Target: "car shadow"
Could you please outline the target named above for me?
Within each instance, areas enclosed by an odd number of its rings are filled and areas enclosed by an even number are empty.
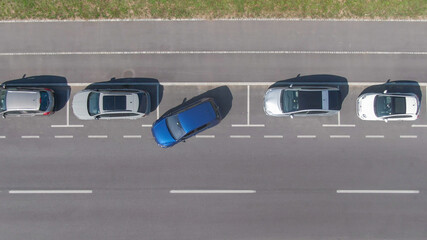
[[[359,96],[366,93],[383,93],[386,89],[388,93],[414,93],[418,98],[421,103],[422,101],[422,92],[420,86],[417,81],[409,80],[400,80],[392,81],[388,80],[388,81],[382,84],[370,86],[363,90],[361,94]]]
[[[347,96],[349,91],[349,87],[348,82],[346,78],[341,76],[324,74],[319,74],[317,75],[311,75],[301,76],[299,75],[294,78],[279,81],[271,85],[269,88],[282,87],[290,86],[291,84],[295,86],[321,86],[336,87],[339,89],[341,97],[339,104],[339,109],[341,109],[343,101]]]
[[[86,89],[92,89],[90,90],[99,89],[103,90],[110,89],[131,89],[144,90],[150,94],[150,99],[151,103],[150,112],[152,112],[156,110],[162,99],[163,95],[163,91],[164,89],[157,79],[149,78],[121,78],[119,79],[113,78],[109,80],[111,81],[99,82],[93,83],[86,87]]]
[[[232,101],[233,99],[232,94],[230,90],[227,86],[222,86],[215,88],[208,91],[204,93],[194,97],[188,100],[185,98],[183,101],[183,103],[171,109],[170,109],[161,116],[165,116],[174,111],[185,107],[204,98],[213,98],[219,109],[222,119],[224,119],[228,114],[231,109],[232,105]]]
[[[68,86],[66,78],[61,76],[47,75],[43,75],[27,77],[25,74],[22,78],[13,80],[6,81],[1,85],[8,87],[27,87],[48,88],[54,90],[54,99],[55,103],[54,110],[55,112],[61,110],[65,106],[69,99],[71,90],[70,86]]]

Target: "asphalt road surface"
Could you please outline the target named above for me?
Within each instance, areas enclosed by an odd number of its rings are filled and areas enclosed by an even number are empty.
[[[48,118],[0,118],[0,239],[32,239],[36,240],[65,239],[157,239],[168,240],[212,239],[271,240],[294,239],[333,240],[386,239],[427,239],[427,157],[424,149],[427,143],[426,89],[427,85],[427,22],[393,21],[148,21],[60,22],[0,22],[0,81],[9,86],[36,86],[53,88],[57,94],[57,112]],[[263,95],[269,87],[279,81],[283,84],[296,83],[334,85],[340,87],[344,97],[340,114],[329,117],[299,118],[268,118],[263,111]],[[71,105],[73,95],[80,90],[96,87],[145,89],[150,92],[153,102],[151,115],[139,120],[80,121],[73,115]],[[151,134],[150,125],[166,111],[191,98],[212,95],[220,105],[224,118],[219,125],[169,149],[163,149],[157,146]],[[356,115],[356,99],[363,92],[386,90],[415,92],[421,99],[420,118],[412,122],[362,122]]]

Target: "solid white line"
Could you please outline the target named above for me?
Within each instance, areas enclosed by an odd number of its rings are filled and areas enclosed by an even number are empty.
[[[366,135],[365,138],[384,138],[384,135]]]
[[[21,138],[26,139],[38,139],[41,137],[37,136],[21,136]]]
[[[66,111],[67,109],[66,114],[66,119],[67,117],[66,121],[66,125],[70,125],[69,122],[69,101],[67,101],[67,106],[65,107],[67,107]]]
[[[84,125],[51,125],[52,128],[63,128],[61,127],[67,128],[80,127],[84,127]]]
[[[8,52],[0,53],[0,56],[55,56],[62,55],[60,56],[69,55],[195,55],[204,54],[202,55],[213,54],[219,55],[228,54],[304,54],[327,55],[427,55],[427,52],[395,51],[397,52],[389,51],[285,51],[281,50],[273,51],[260,51],[256,50],[242,51],[237,50],[233,51],[224,50],[216,51],[212,50],[212,51],[206,50],[208,51],[97,51],[91,51],[61,52]]]
[[[335,192],[340,193],[378,193],[395,194],[418,194],[421,192],[418,190],[338,190]]]
[[[400,138],[411,139],[416,139],[417,137],[417,135],[400,135]]]
[[[330,135],[330,138],[341,138],[339,139],[346,138],[350,138],[350,135]]]
[[[353,124],[322,124],[322,127],[355,127],[355,125]]]
[[[363,18],[359,19],[347,18],[339,19],[335,18],[321,19],[293,18],[229,18],[207,19],[198,18],[178,19],[173,19],[155,18],[153,19],[89,19],[85,20],[81,19],[73,20],[66,19],[62,20],[50,19],[39,19],[17,20],[1,20],[0,23],[61,23],[100,22],[216,22],[221,21],[230,22],[243,21],[241,22],[258,21],[264,21],[271,22],[269,21],[290,22],[427,22],[427,19],[365,19]]]
[[[5,139],[7,137],[5,136],[0,136],[0,139]]]
[[[156,107],[157,107],[156,111],[157,119],[159,119],[160,113],[159,107],[160,103],[159,95],[160,97],[159,88],[159,84],[156,84],[156,94],[157,92],[156,99],[157,103]]]
[[[298,135],[297,138],[316,138],[316,135]]]
[[[191,193],[189,194],[196,193],[239,193],[237,194],[246,193],[256,193],[256,191],[254,190],[170,190],[170,193]]]
[[[196,135],[196,138],[215,138],[215,135]]]
[[[340,110],[337,115],[338,115],[338,125],[341,125],[340,114]]]
[[[124,135],[123,138],[142,138],[142,136],[140,135]]]
[[[63,139],[70,139],[74,137],[71,135],[57,135],[53,137],[56,137],[54,138]]]
[[[265,125],[263,124],[232,124],[232,127],[265,127]]]
[[[108,136],[106,135],[88,135],[88,138],[108,138]]]
[[[84,194],[93,193],[93,191],[91,190],[11,190],[10,189],[9,194]]]
[[[264,135],[264,138],[283,138],[283,135]]]
[[[418,128],[426,128],[427,126],[427,125],[424,125],[415,124],[411,125],[411,127]]]
[[[230,138],[251,138],[251,136],[249,135],[230,135]]]

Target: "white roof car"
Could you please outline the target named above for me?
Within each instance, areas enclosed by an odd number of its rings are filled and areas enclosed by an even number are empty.
[[[267,116],[283,117],[287,116],[291,117],[296,116],[326,116],[336,114],[340,109],[341,97],[339,89],[334,87],[320,86],[295,86],[291,85],[288,87],[275,87],[268,89],[264,97],[264,110]]]
[[[388,93],[385,90],[384,93],[367,93],[360,96],[357,100],[357,114],[359,118],[363,120],[382,121],[409,121],[416,120],[418,117],[420,107],[420,103],[418,98],[415,94],[411,93]]]
[[[111,89],[104,89],[100,90],[83,90],[74,95],[72,105],[73,112],[76,117],[82,120],[105,119],[135,119],[143,117],[149,114],[151,108],[150,97],[149,93],[141,90],[125,89],[121,90]]]

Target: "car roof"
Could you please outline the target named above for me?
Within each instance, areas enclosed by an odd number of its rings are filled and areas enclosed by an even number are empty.
[[[321,90],[319,91],[299,91],[299,98],[298,96],[299,108],[300,110],[309,109],[322,109],[322,92]]]
[[[179,113],[178,115],[181,125],[185,131],[185,132],[189,132],[205,124],[215,121],[217,117],[215,110],[212,105],[213,104],[209,101],[202,101],[201,103],[191,107],[190,108]]]
[[[10,90],[7,92],[6,99],[6,107],[8,111],[19,110],[38,110],[40,106],[40,95],[39,91],[23,90]]]

